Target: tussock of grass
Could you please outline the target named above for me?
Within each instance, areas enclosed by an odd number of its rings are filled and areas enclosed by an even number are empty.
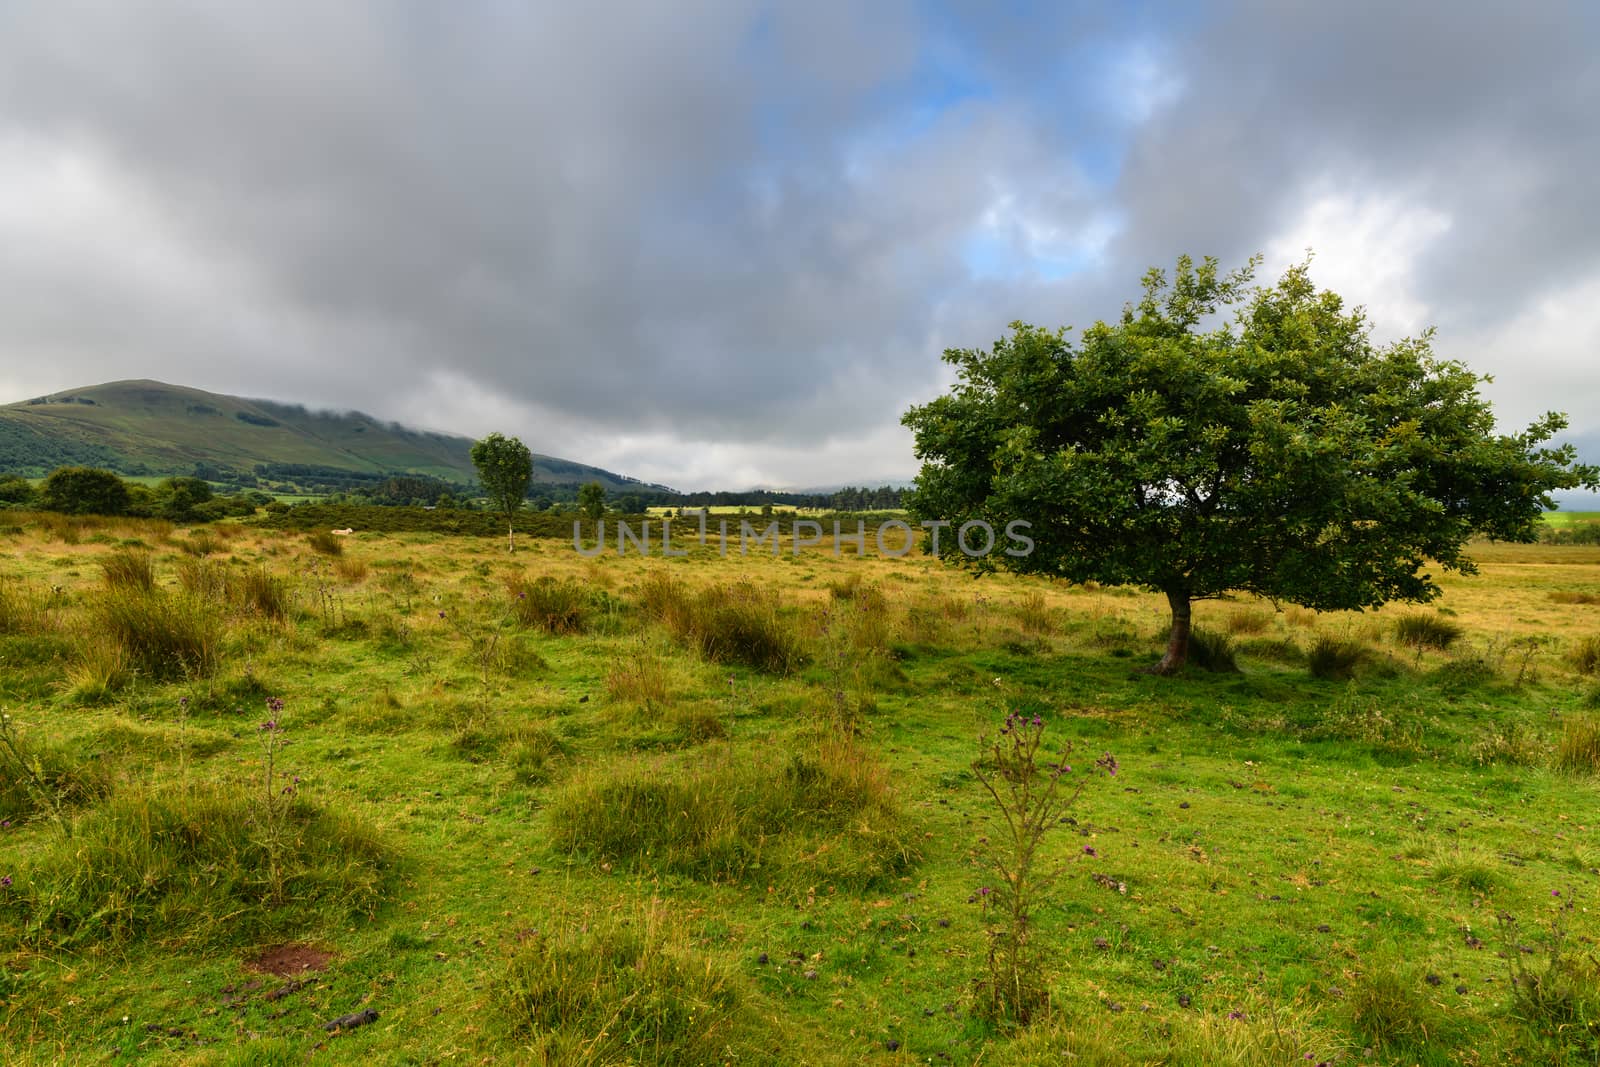
[[[1258,608],[1241,608],[1233,611],[1225,618],[1224,627],[1227,633],[1235,635],[1251,635],[1263,633],[1272,628],[1273,612]]]
[[[343,556],[344,544],[340,537],[324,530],[317,530],[308,534],[306,538],[306,544],[315,552],[322,555],[333,557]]]
[[[1358,979],[1349,993],[1348,1005],[1354,1030],[1369,1044],[1381,1050],[1391,1051],[1421,1048],[1443,1036],[1444,1019],[1429,997],[1423,994],[1426,987],[1419,976],[1392,967],[1378,966]]]
[[[105,761],[78,759],[57,745],[36,744],[14,729],[0,736],[0,819],[19,824],[33,817],[96,802],[110,794],[113,788],[113,776]]]
[[[515,617],[521,625],[536,628],[553,635],[580,633],[588,628],[591,598],[588,588],[576,580],[542,576],[535,579],[517,578],[508,583],[508,590],[513,599]]]
[[[263,566],[240,569],[201,559],[181,559],[176,568],[180,589],[197,600],[231,608],[242,614],[282,622],[288,618],[291,596],[288,581],[273,575]]]
[[[808,878],[854,886],[869,885],[912,864],[918,854],[882,767],[854,742],[830,740],[811,753],[763,761],[752,750],[735,759],[727,754],[710,755],[672,769],[660,763],[636,763],[615,773],[586,776],[570,783],[552,806],[551,825],[556,847],[602,860],[712,881],[738,880],[754,870],[792,870]]]
[[[1436,614],[1414,613],[1397,618],[1394,625],[1396,638],[1402,645],[1418,649],[1446,650],[1463,636],[1464,628]]]
[[[198,528],[190,530],[188,537],[177,543],[181,551],[193,557],[203,558],[221,551],[224,546],[220,538],[207,528]]]
[[[1044,635],[1052,634],[1056,628],[1056,620],[1042,592],[1033,591],[1026,594],[1015,605],[1016,615],[1025,632]]]
[[[369,576],[369,565],[363,560],[347,557],[341,557],[335,561],[334,569],[341,581],[353,584],[364,581]]]
[[[655,915],[634,922],[613,918],[552,934],[531,933],[515,951],[491,991],[491,1003],[498,1022],[534,1063],[668,1065],[783,1062],[763,1036],[764,1019],[747,1004],[751,996],[736,973],[666,931]]]
[[[1189,663],[1199,669],[1216,673],[1238,673],[1235,647],[1231,638],[1226,633],[1216,633],[1196,628],[1191,631],[1189,646]]]
[[[220,660],[221,621],[209,605],[188,596],[127,589],[106,590],[93,604],[93,631],[121,647],[132,667],[145,676],[163,682],[213,674]]]
[[[782,615],[776,593],[747,580],[707,588],[691,596],[679,582],[660,572],[647,577],[640,589],[640,607],[646,617],[660,622],[680,640],[695,647],[705,659],[715,662],[740,664],[775,673],[786,673],[803,665],[809,658],[793,623]]]
[[[1576,670],[1581,674],[1590,675],[1600,673],[1600,636],[1588,635],[1576,641],[1569,654],[1569,659]]]
[[[263,799],[236,788],[207,784],[163,789],[126,789],[77,820],[71,833],[36,858],[18,881],[9,906],[24,913],[28,941],[62,948],[141,937],[191,946],[253,943],[268,935],[332,924],[371,909],[382,897],[388,853],[375,837],[352,820],[300,798],[281,798],[271,814]]]
[[[1593,716],[1573,716],[1566,719],[1556,750],[1555,761],[1558,768],[1568,773],[1590,776],[1600,774],[1600,719]]]
[[[1327,680],[1347,680],[1355,676],[1356,672],[1370,660],[1371,652],[1364,644],[1351,640],[1321,635],[1312,645],[1307,654],[1307,665],[1311,674],[1315,677]]]
[[[48,597],[32,586],[0,575],[0,634],[36,634],[51,628]]]
[[[1304,666],[1307,662],[1306,652],[1291,638],[1252,638],[1237,643],[1238,653],[1291,666]]]
[[[1553,591],[1548,594],[1548,598],[1555,603],[1578,605],[1585,605],[1600,604],[1600,594],[1574,591]]]
[[[148,592],[155,588],[155,579],[152,558],[148,552],[134,549],[123,549],[108,554],[100,560],[104,584],[109,590],[132,590]]]

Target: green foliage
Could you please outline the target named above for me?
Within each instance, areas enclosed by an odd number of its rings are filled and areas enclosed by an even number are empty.
[[[102,469],[79,467],[67,467],[54,470],[44,481],[39,492],[40,506],[47,510],[71,514],[119,515],[127,512],[129,505],[129,488],[116,474]]]
[[[1430,334],[1378,347],[1360,310],[1348,311],[1337,294],[1315,291],[1306,266],[1292,267],[1275,286],[1247,290],[1255,262],[1224,276],[1210,258],[1198,266],[1183,256],[1172,279],[1157,269],[1145,275],[1144,296],[1114,323],[1096,322],[1074,344],[1065,334],[1020,323],[990,351],[948,350],[960,378],[952,393],[906,413],[923,466],[911,507],[920,519],[987,520],[998,532],[1015,519],[1031,521],[1032,553],[967,560],[947,535],[939,550],[955,562],[1113,584],[1137,584],[1167,594],[1174,613],[1174,639],[1158,670],[1175,670],[1185,655],[1180,629],[1191,602],[1237,589],[1324,610],[1366,608],[1392,600],[1431,600],[1440,590],[1421,562],[1432,559],[1447,571],[1474,572],[1463,546],[1476,533],[1513,541],[1533,541],[1552,490],[1600,482],[1597,468],[1577,463],[1573,446],[1540,447],[1566,425],[1561,415],[1547,414],[1519,435],[1501,435],[1468,367],[1433,356]],[[1208,328],[1216,312],[1237,307],[1235,320]]]
[[[1095,766],[1071,767],[1071,743],[1052,753],[1044,748],[1044,724],[1040,717],[1012,711],[995,737],[981,741],[982,756],[971,765],[974,774],[1001,814],[1003,823],[980,841],[994,884],[982,886],[977,893],[983,908],[987,940],[986,973],[978,984],[980,1003],[991,1018],[1009,1020],[1024,1025],[1050,1005],[1043,950],[1034,933],[1035,915],[1045,891],[1061,871],[1042,862],[1041,849],[1047,837],[1065,821],[1064,813],[1079,798]],[[1114,775],[1118,763],[1108,754],[1095,763]]]
[[[35,502],[36,493],[30,481],[16,474],[0,474],[0,507],[6,506],[20,508],[31,506]]]
[[[18,823],[38,815],[60,815],[73,807],[93,803],[110,794],[113,787],[112,773],[103,761],[77,759],[58,745],[34,745],[22,732],[14,718],[8,712],[0,712],[0,820]]]
[[[583,485],[579,490],[578,501],[579,510],[587,518],[591,520],[597,520],[605,514],[605,492],[604,487],[594,480]]]
[[[517,438],[507,438],[498,433],[492,433],[472,446],[471,458],[483,487],[496,509],[508,519],[522,506],[532,475],[532,456],[528,448]]]
[[[160,514],[171,521],[184,523],[196,521],[200,516],[198,509],[212,501],[214,496],[211,485],[202,479],[190,477],[167,478],[156,490],[162,499],[160,506]]]

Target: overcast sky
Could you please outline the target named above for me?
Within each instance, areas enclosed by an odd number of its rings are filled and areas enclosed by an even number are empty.
[[[0,401],[122,378],[152,378],[222,392],[339,407],[468,435],[505,430],[539,450],[684,488],[879,482],[916,473],[900,414],[948,385],[943,348],[988,346],[1012,319],[1080,327],[1117,314],[1146,267],[1211,253],[1230,265],[1264,252],[1263,281],[1314,248],[1313,279],[1368,307],[1382,338],[1437,325],[1436,350],[1497,379],[1486,389],[1508,430],[1551,408],[1568,411],[1586,459],[1600,456],[1600,7],[1583,3],[1112,5],[858,2],[418,3],[150,3],[0,2]]]

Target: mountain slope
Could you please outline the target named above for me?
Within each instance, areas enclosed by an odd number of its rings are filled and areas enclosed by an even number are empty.
[[[102,466],[127,474],[189,474],[198,464],[247,474],[259,464],[284,464],[374,474],[408,472],[469,484],[477,478],[470,458],[471,438],[416,431],[357,412],[314,411],[273,401],[244,399],[146,380],[112,382],[0,406],[0,470],[39,475],[64,463]],[[535,454],[534,481],[542,484],[600,481],[609,491],[641,486],[637,480],[568,460]]]

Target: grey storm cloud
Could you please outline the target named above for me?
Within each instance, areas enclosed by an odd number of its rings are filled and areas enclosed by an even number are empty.
[[[1235,261],[1309,232],[1345,233],[1339,203],[1384,234],[1415,234],[1400,246],[1321,250],[1317,262],[1381,311],[1393,289],[1484,369],[1547,368],[1495,395],[1520,417],[1550,406],[1600,408],[1582,286],[1600,283],[1600,241],[1589,177],[1600,163],[1595,17],[1579,5],[1386,7],[1269,5],[1109,14],[1101,9],[906,4],[85,4],[64,2],[0,7],[0,182],[14,192],[0,219],[0,389],[20,395],[119,377],[158,377],[207,388],[364,410],[463,432],[516,431],[537,448],[675,484],[818,483],[913,473],[899,413],[943,387],[942,347],[989,344],[1012,318],[1080,326],[1120,309],[1144,269],[1186,251]],[[1532,315],[1542,350],[1508,352]],[[1012,264],[997,272],[974,260],[974,240]]]

